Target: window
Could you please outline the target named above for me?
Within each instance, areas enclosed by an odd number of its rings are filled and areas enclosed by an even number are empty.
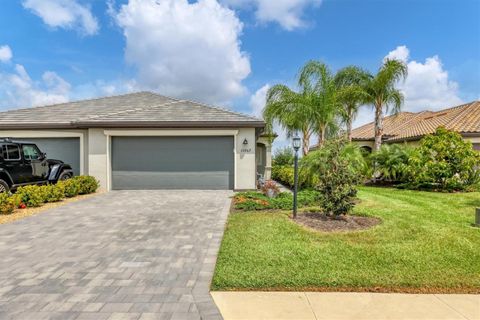
[[[2,148],[2,155],[5,160],[20,160],[20,151],[18,146],[14,145],[3,145]]]
[[[37,147],[34,145],[23,145],[22,147],[23,153],[25,160],[36,160],[40,159],[42,155],[41,154]]]

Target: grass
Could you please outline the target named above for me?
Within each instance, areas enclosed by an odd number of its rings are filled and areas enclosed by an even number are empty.
[[[286,211],[234,213],[230,215],[218,258],[211,290],[296,290],[351,291],[416,292],[469,292],[480,293],[480,228],[472,227],[475,207],[480,207],[480,193],[433,193],[385,188],[361,187],[359,191],[360,204],[356,206],[353,214],[380,217],[383,223],[369,230],[344,233],[321,233],[305,229],[293,222]]]

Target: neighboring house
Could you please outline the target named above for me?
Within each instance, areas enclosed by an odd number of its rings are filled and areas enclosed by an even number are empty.
[[[88,174],[96,177],[104,189],[255,189],[258,170],[268,178],[271,164],[270,141],[262,136],[265,124],[263,120],[238,113],[190,101],[174,99],[148,92],[140,92],[124,95],[45,106],[0,112],[0,136],[33,141],[51,158],[56,158],[72,164],[76,174]]]
[[[401,143],[418,144],[421,138],[426,135],[434,133],[438,127],[442,126],[447,129],[455,131],[461,134],[464,139],[472,142],[474,149],[480,150],[480,101],[475,101],[470,103],[438,111],[424,111],[416,113],[408,112],[401,112],[395,115],[388,116],[384,118],[384,128],[383,143]],[[374,145],[374,123],[372,122],[352,130],[352,141],[359,145],[371,151]]]

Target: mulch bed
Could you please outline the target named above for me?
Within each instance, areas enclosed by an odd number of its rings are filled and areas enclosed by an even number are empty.
[[[362,230],[370,228],[381,223],[381,219],[373,217],[353,216],[348,215],[341,218],[336,218],[328,216],[322,213],[305,213],[303,214],[299,214],[294,221],[299,224],[312,229],[324,232],[330,232],[353,231]]]
[[[16,209],[10,214],[4,215],[0,214],[0,225],[3,224],[8,223],[35,215],[44,211],[65,205],[65,204],[81,200],[100,194],[103,191],[97,191],[97,192],[89,194],[82,195],[78,195],[74,197],[70,198],[66,198],[60,201],[51,203],[45,203],[38,207],[34,207],[22,209]]]

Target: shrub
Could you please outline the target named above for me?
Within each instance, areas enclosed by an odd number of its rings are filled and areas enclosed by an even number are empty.
[[[374,168],[374,175],[376,179],[389,182],[406,182],[409,178],[408,162],[415,150],[414,148],[406,145],[394,144],[391,145],[385,144],[377,151],[372,153],[370,156],[371,161]]]
[[[262,210],[271,208],[271,205],[267,197],[261,193],[257,192],[243,192],[235,195],[234,200],[234,206],[236,209],[249,211],[254,210]]]
[[[37,207],[46,202],[46,195],[45,191],[42,187],[35,185],[27,185],[29,186],[24,186],[20,187],[16,190],[16,194],[20,197],[22,203],[23,203],[28,207]]]
[[[267,196],[272,198],[278,195],[280,191],[275,181],[271,180],[267,180],[262,187],[262,190],[263,194]]]
[[[78,193],[81,194],[87,194],[94,193],[98,189],[99,185],[98,181],[92,176],[77,176],[71,179],[75,181],[79,184],[78,185],[79,190]]]
[[[60,181],[56,184],[61,186],[62,189],[63,187],[65,197],[69,198],[77,196],[79,194],[80,188],[79,182],[76,179],[72,178],[66,180]]]
[[[11,214],[15,208],[15,206],[14,202],[12,198],[8,193],[4,192],[2,193],[0,193],[0,214],[4,214],[3,215],[7,214]]]
[[[272,165],[277,166],[292,166],[294,163],[294,150],[290,147],[285,147],[280,149],[276,150],[272,158]]]
[[[425,136],[421,141],[421,145],[409,159],[408,166],[411,179],[406,185],[408,188],[419,189],[427,188],[448,191],[463,190],[468,191],[477,188],[480,183],[480,154],[473,149],[471,142],[463,140],[462,135],[441,127],[436,130],[435,134]]]
[[[342,153],[345,147],[345,142],[342,140],[332,140],[326,142],[322,148],[318,150],[316,155],[307,162],[308,167],[311,173],[316,175],[319,180],[316,189],[321,195],[319,202],[325,213],[329,215],[339,216],[348,213],[353,207],[357,192],[356,185],[360,182],[360,178],[354,168],[349,164],[348,159]]]
[[[56,202],[62,200],[65,196],[64,190],[64,186],[61,184],[47,184],[49,185],[44,185],[39,187],[41,190],[42,195],[46,203],[47,202]]]
[[[272,179],[281,183],[286,186],[290,188],[294,188],[294,168],[289,166],[274,166],[272,169]],[[299,189],[304,188],[312,188],[318,181],[317,177],[310,175],[309,171],[301,165],[299,167],[299,172],[298,183]]]
[[[255,210],[277,209],[286,210],[292,209],[293,203],[293,195],[289,192],[280,192],[276,198],[269,198],[258,192],[243,192],[235,195],[234,200],[234,205],[235,209],[248,211]],[[297,198],[299,207],[312,206],[317,204],[320,197],[320,195],[317,191],[311,190],[303,190],[298,193]]]

